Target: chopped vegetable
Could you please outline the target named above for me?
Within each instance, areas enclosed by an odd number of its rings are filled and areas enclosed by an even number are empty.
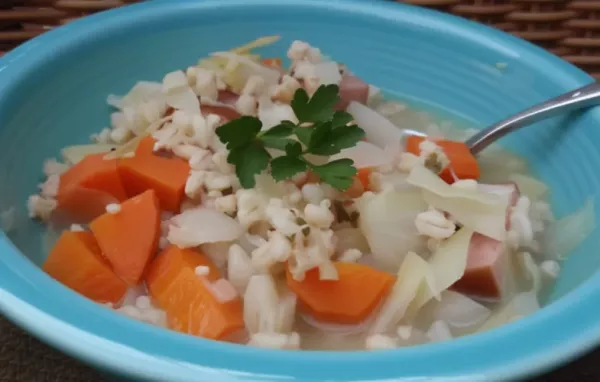
[[[503,198],[497,195],[474,190],[450,186],[433,173],[422,166],[418,165],[413,168],[407,181],[414,186],[421,188],[425,201],[430,205],[442,211],[449,213],[453,218],[464,226],[482,234],[503,242],[506,235],[506,213],[508,206]]]
[[[285,333],[291,331],[294,323],[297,297],[293,294],[288,292],[280,293],[278,292],[276,283],[272,276],[267,274],[255,275],[251,277],[244,297],[244,319],[247,328],[250,333],[266,332],[276,332]]]
[[[351,114],[355,122],[364,129],[367,141],[381,148],[391,147],[393,153],[400,152],[402,136],[402,131],[383,116],[370,108],[358,102],[351,102],[346,110]]]
[[[131,158],[123,158],[119,160],[118,168],[119,174],[126,191],[129,196],[134,196],[151,189],[155,191],[160,202],[161,208],[171,212],[178,212],[184,197],[185,185],[189,174],[190,168],[188,163],[180,158],[175,157],[171,158],[162,157],[155,155],[143,155],[143,153],[149,153],[151,138],[145,138],[140,142],[145,142],[138,149],[142,155],[136,155]]]
[[[417,296],[419,291],[433,282],[433,275],[429,266],[425,260],[413,252],[409,252],[405,257],[398,271],[397,280],[393,287],[392,291],[382,307],[370,330],[371,333],[388,333],[395,329],[404,317],[410,304]]]
[[[288,270],[287,275],[287,285],[298,297],[304,309],[317,320],[325,322],[344,324],[358,324],[369,316],[378,306],[388,294],[394,282],[394,278],[391,274],[377,270],[368,266],[353,263],[335,262],[335,267],[338,273],[339,280],[320,280],[319,275],[319,270],[315,268],[307,272],[304,281],[296,281]]]
[[[461,142],[446,140],[435,140],[434,143],[442,149],[450,162],[449,168],[443,169],[440,175],[447,183],[453,183],[455,178],[462,179],[478,179],[480,175],[479,166],[477,160],[471,152],[467,145]],[[419,156],[421,152],[420,145],[426,138],[414,135],[406,136],[406,151]]]
[[[491,314],[490,309],[466,296],[449,290],[442,292],[440,301],[432,304],[432,311],[433,319],[445,322],[453,329],[460,330],[470,330],[482,324]]]
[[[112,271],[109,265],[103,257],[100,249],[93,235],[89,232],[78,232],[64,231],[58,240],[41,268],[55,279],[77,292],[95,301],[102,303],[118,303],[123,298],[128,286]]]
[[[119,212],[115,213],[108,212],[91,222],[89,226],[104,254],[112,266],[116,274],[129,284],[134,285],[138,284],[148,263],[157,250],[160,233],[160,211],[155,191],[149,190],[122,203]]]
[[[457,281],[463,277],[467,263],[469,249],[471,240],[473,235],[473,231],[462,227],[458,232],[442,243],[428,261],[432,275],[432,281],[420,288],[418,295],[411,303],[409,308],[408,317],[412,317],[416,316],[417,311],[433,298],[440,299],[441,293],[449,288]]]
[[[320,86],[310,100],[304,89],[299,89],[295,94],[292,106],[300,122],[313,122],[317,125],[312,129],[301,127],[289,121],[285,121],[267,130],[261,131],[263,125],[260,119],[247,116],[229,122],[217,128],[216,133],[229,151],[228,162],[236,166],[236,173],[243,187],[250,188],[255,186],[255,176],[268,168],[270,162],[272,176],[278,181],[290,178],[299,173],[310,169],[319,175],[323,181],[342,191],[351,186],[356,170],[349,159],[341,159],[322,164],[308,161],[306,154],[325,156],[337,154],[343,149],[354,146],[365,133],[356,125],[347,125],[352,118],[345,112],[334,112],[331,108],[337,101],[337,85]],[[267,148],[285,151],[285,155],[273,159]],[[296,135],[298,140],[290,139],[291,135]]]
[[[563,217],[552,224],[544,234],[544,248],[545,256],[550,259],[563,260],[586,239],[596,229],[595,216],[595,204],[593,198],[589,198],[580,209],[567,216]]]
[[[222,302],[215,296],[211,287],[221,279],[220,273],[208,258],[202,254],[189,249],[182,249],[172,246],[165,250],[151,263],[147,273],[146,282],[151,295],[158,305],[166,311],[170,328],[180,332],[217,340],[225,340],[244,329],[243,313],[241,301],[238,296],[228,301]],[[198,276],[194,270],[199,266],[206,266],[210,270],[207,276]]]
[[[113,202],[126,200],[127,196],[117,170],[117,160],[103,160],[104,153],[87,156],[60,176],[60,180],[57,198],[59,210],[77,221],[87,222],[102,213],[106,205]]]
[[[424,239],[419,236],[414,222],[417,215],[428,207],[418,190],[412,189],[400,191],[389,189],[377,194],[365,193],[356,203],[357,208],[360,215],[359,226],[367,240],[372,251],[374,259],[381,267],[392,272],[396,272],[402,262],[405,255],[410,251],[420,251],[424,246]]]
[[[371,143],[363,141],[359,141],[355,146],[344,149],[337,154],[331,156],[329,160],[335,160],[345,158],[350,159],[354,162],[354,166],[359,170],[366,167],[374,167],[391,164],[393,157],[386,151]]]
[[[167,238],[171,242],[183,248],[188,247],[195,247],[202,244],[220,242],[228,242],[236,240],[242,235],[244,231],[238,222],[229,216],[214,209],[199,207],[187,210],[171,219],[170,226]]]

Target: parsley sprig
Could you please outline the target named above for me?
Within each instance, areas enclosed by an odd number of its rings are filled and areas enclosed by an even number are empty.
[[[311,98],[304,89],[297,90],[294,95],[291,106],[299,122],[284,121],[268,130],[262,131],[262,123],[257,117],[245,116],[229,122],[216,129],[216,134],[229,151],[228,162],[236,166],[236,174],[243,188],[252,188],[255,184],[255,176],[270,167],[271,176],[277,181],[288,179],[301,172],[310,170],[318,174],[323,181],[342,191],[350,187],[357,172],[351,159],[340,159],[319,165],[315,164],[308,160],[306,156],[332,156],[346,148],[353,147],[365,134],[361,128],[351,123],[353,119],[351,115],[343,111],[335,111],[334,107],[339,101],[339,88],[335,85],[324,85],[319,87]],[[282,150],[284,155],[273,158],[267,148]]]

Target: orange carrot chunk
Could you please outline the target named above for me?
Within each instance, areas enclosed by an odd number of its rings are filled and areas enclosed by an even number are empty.
[[[440,177],[448,183],[453,183],[455,180],[450,170],[450,167],[458,179],[478,179],[480,175],[479,165],[476,159],[465,144],[461,142],[446,140],[435,140],[434,142],[443,150],[449,160],[450,164],[448,168],[446,168],[440,173]],[[406,140],[406,151],[416,155],[420,155],[420,144],[424,141],[425,137],[413,136],[408,136]]]
[[[287,276],[287,285],[297,296],[301,304],[301,308],[318,320],[324,322],[343,324],[358,324],[367,318],[379,305],[388,294],[395,281],[395,277],[389,273],[383,272],[362,264],[342,262],[333,263],[338,271],[339,280],[319,280],[319,270],[315,268],[306,272],[304,281],[295,281],[288,269]]]
[[[118,213],[105,213],[91,222],[89,226],[95,236],[99,246],[112,266],[116,274],[130,285],[137,285],[143,277],[143,273],[148,263],[157,250],[160,233],[160,208],[154,191],[150,190],[121,203]]]
[[[100,153],[87,156],[60,176],[59,190],[57,195],[58,209],[62,212],[70,215],[77,220],[86,222],[94,218],[104,211],[106,204],[116,201],[118,202],[128,199],[117,169],[117,160],[113,159],[108,160],[102,159],[107,153]]]
[[[119,161],[118,170],[127,194],[131,197],[151,189],[155,191],[160,203],[162,209],[172,212],[178,212],[184,197],[185,184],[190,171],[189,164],[180,158],[175,157],[171,158],[167,158],[154,155],[150,155],[153,142],[150,138],[143,140],[141,145],[137,148],[135,157],[129,158],[123,158]]]
[[[215,265],[203,254],[190,249],[182,249],[175,246],[171,246],[160,253],[150,266],[145,279],[150,294],[157,305],[166,311],[170,328],[180,332],[217,340],[224,340],[244,329],[243,312],[241,299],[236,294],[234,298],[224,301],[219,300],[210,287],[216,283],[224,281]],[[206,266],[210,269],[208,275],[200,276],[195,273],[196,266]]]
[[[99,303],[117,303],[122,299],[127,289],[127,285],[111,269],[109,265],[104,259],[93,235],[89,232],[77,232],[65,231],[59,238],[42,267],[45,272],[58,281],[79,293]]]
[[[135,151],[135,156],[139,156],[152,155],[154,154],[154,146],[156,142],[154,138],[150,136],[145,136],[140,142],[137,147]]]

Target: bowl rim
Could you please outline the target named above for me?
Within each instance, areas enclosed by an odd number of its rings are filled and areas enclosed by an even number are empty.
[[[316,368],[338,380],[353,381],[363,368],[369,367],[369,380],[398,380],[396,375],[403,367],[424,362],[434,356],[441,370],[422,368],[424,375],[412,375],[430,380],[499,380],[533,374],[563,362],[593,347],[600,338],[600,309],[593,301],[600,299],[600,277],[597,273],[569,294],[533,315],[517,322],[482,334],[457,339],[449,342],[383,352],[285,352],[251,348],[203,340],[153,327],[117,315],[58,284],[22,255],[0,230],[0,312],[12,321],[47,342],[71,355],[112,371],[140,378],[155,379],[159,376],[171,381],[206,380],[216,378],[220,380],[277,380],[284,378],[300,381],[317,379]],[[353,0],[292,0],[288,1],[268,0],[206,0],[191,2],[187,0],[154,0],[96,14],[55,29],[31,40],[0,58],[0,100],[4,100],[18,85],[27,72],[49,60],[62,49],[74,49],[96,33],[121,29],[123,24],[137,19],[166,17],[186,10],[221,9],[250,6],[299,6],[330,11],[352,12],[402,22],[416,17],[425,25],[443,25],[446,30],[461,38],[494,44],[500,49],[507,49],[540,64],[553,74],[554,81],[566,90],[585,85],[593,80],[587,74],[555,56],[527,42],[499,31],[457,17],[393,2]],[[45,307],[37,308],[30,301],[48,297],[48,292],[57,307],[90,312],[123,334],[134,334],[118,342],[95,334],[97,327],[81,328],[68,320],[59,319]],[[195,365],[179,359],[175,354],[188,350],[232,357],[236,362],[211,359]],[[140,351],[147,342],[155,345],[151,354]],[[509,356],[494,354],[496,349],[511,349]],[[469,355],[478,355],[477,365],[470,365]],[[36,289],[27,289],[32,279],[40,282]],[[131,338],[144,334],[151,337],[140,342]],[[157,351],[162,340],[169,350]]]

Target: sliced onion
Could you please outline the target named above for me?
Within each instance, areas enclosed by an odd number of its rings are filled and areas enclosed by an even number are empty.
[[[353,160],[355,168],[376,167],[386,165],[391,163],[393,159],[393,155],[390,153],[371,143],[363,141],[359,141],[355,146],[343,150],[339,153],[329,158],[331,162],[338,159],[347,158]]]
[[[404,317],[407,310],[412,301],[417,297],[422,285],[425,285],[427,279],[431,280],[433,276],[429,266],[425,260],[413,252],[409,252],[404,259],[398,273],[397,280],[390,294],[384,303],[370,330],[371,333],[389,333],[393,331]]]
[[[420,251],[425,245],[423,237],[419,236],[414,223],[417,214],[427,209],[427,205],[418,190],[413,189],[401,191],[388,189],[378,194],[366,193],[356,201],[356,205],[360,215],[359,222],[359,227],[366,238],[375,259],[380,265],[391,272],[397,271],[405,255],[410,251]]]
[[[158,99],[162,98],[162,84],[157,82],[141,81],[135,84],[134,86],[125,96],[121,97],[109,95],[107,99],[108,104],[118,109],[122,109],[126,107],[134,107],[144,102],[154,99]]]
[[[224,242],[205,243],[200,246],[201,251],[213,262],[216,267],[220,269],[224,269],[227,263],[228,256],[228,252],[231,245],[230,242]]]
[[[534,313],[541,308],[540,307],[535,291],[529,291],[527,292],[523,292],[518,294],[504,306],[493,313],[477,331],[480,332],[490,330],[513,321],[523,316],[526,316]]]
[[[183,88],[171,90],[165,94],[165,98],[167,105],[175,109],[180,110],[184,112],[189,115],[201,115],[200,103],[197,96],[191,88],[187,87],[188,88]]]
[[[441,293],[441,301],[434,303],[433,314],[434,320],[442,321],[448,324],[451,328],[464,329],[474,328],[482,324],[489,317],[491,313],[490,309],[462,294],[448,290]]]
[[[171,224],[167,238],[171,243],[183,248],[194,247],[205,243],[228,242],[236,240],[245,232],[236,220],[225,214],[213,209],[200,207],[187,210],[171,219]]]
[[[255,275],[251,277],[244,295],[244,319],[246,327],[251,334],[262,332],[274,332],[279,300],[276,285],[272,277],[266,273],[259,275]]]
[[[429,338],[431,342],[438,342],[445,341],[453,339],[453,337],[449,327],[444,321],[438,321],[440,320],[434,322],[426,333],[427,337]]]
[[[240,245],[234,244],[228,249],[227,272],[228,278],[239,293],[244,293],[250,279],[254,272],[251,260],[247,253]]]
[[[250,75],[254,74],[261,77],[270,85],[278,83],[281,74],[278,70],[267,67],[248,58],[248,57],[231,52],[215,52],[210,55],[214,57],[219,57],[238,62],[242,65],[249,69]]]
[[[506,213],[508,206],[505,199],[497,195],[476,190],[453,187],[444,182],[441,178],[423,166],[417,165],[412,170],[407,181],[414,186],[422,189],[424,199],[430,205],[440,210],[448,213],[462,225],[484,235],[503,242],[506,235]]]
[[[331,85],[329,84],[339,85],[342,79],[342,77],[340,73],[338,63],[331,61],[314,64],[315,75],[319,80],[319,85]]]
[[[588,198],[582,208],[573,213],[554,222],[547,230],[544,235],[544,254],[548,259],[559,260],[563,260],[585,240],[595,229],[595,204],[593,198]]]
[[[346,111],[352,115],[357,125],[361,127],[365,131],[367,141],[372,143],[384,149],[386,146],[397,147],[401,147],[402,135],[402,131],[391,122],[380,114],[368,107],[357,102],[351,102],[347,108]]]

